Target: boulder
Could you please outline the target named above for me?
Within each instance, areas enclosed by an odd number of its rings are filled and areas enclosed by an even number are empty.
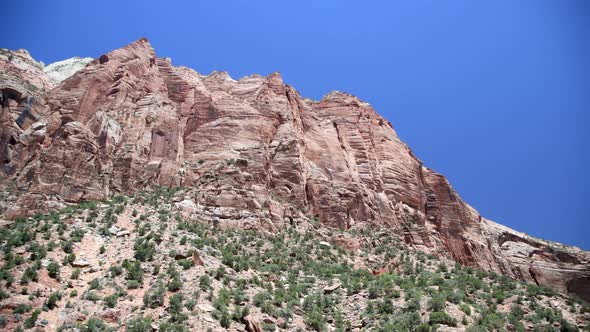
[[[76,259],[73,263],[72,261],[72,266],[78,268],[82,268],[90,266],[91,264],[87,261],[83,259]]]

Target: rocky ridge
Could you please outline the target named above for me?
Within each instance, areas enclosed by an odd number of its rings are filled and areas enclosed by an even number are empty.
[[[462,200],[443,176],[426,167],[397,136],[390,123],[376,113],[370,105],[351,95],[334,91],[317,102],[303,98],[276,73],[266,76],[252,75],[235,81],[225,71],[202,75],[188,68],[172,66],[169,59],[158,58],[147,40],[142,39],[103,55],[61,82],[56,82],[24,51],[3,51],[0,55],[2,110],[0,118],[0,182],[4,189],[5,215],[12,218],[82,201],[105,199],[115,193],[131,193],[156,185],[193,188],[194,216],[209,223],[264,230],[272,230],[315,217],[324,225],[346,230],[361,227],[385,226],[409,245],[431,253],[449,256],[460,264],[502,274],[523,281],[546,285],[590,299],[590,254],[579,249],[535,239],[487,220]]]

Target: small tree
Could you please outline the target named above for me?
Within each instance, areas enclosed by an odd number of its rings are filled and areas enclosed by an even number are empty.
[[[51,310],[55,308],[57,304],[57,303],[61,298],[61,294],[57,292],[53,292],[48,298],[45,304],[49,310]]]
[[[52,279],[57,279],[59,278],[60,266],[54,261],[52,261],[48,264],[47,269],[49,277],[54,278]]]

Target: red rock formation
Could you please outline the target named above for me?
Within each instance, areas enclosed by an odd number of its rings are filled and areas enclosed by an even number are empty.
[[[10,68],[2,82],[2,112],[0,125],[2,165],[0,179],[5,187],[12,182],[21,195],[8,214],[13,215],[33,212],[47,207],[48,202],[102,199],[114,192],[131,192],[155,185],[195,187],[195,207],[201,218],[226,225],[262,228],[278,227],[287,222],[293,223],[304,216],[314,216],[327,225],[343,228],[374,224],[386,225],[403,236],[407,243],[430,251],[449,254],[460,263],[577,293],[587,298],[590,278],[589,253],[531,238],[485,219],[459,197],[443,176],[423,166],[396,134],[390,123],[376,113],[369,104],[345,93],[332,92],[319,101],[304,100],[293,87],[284,84],[278,72],[265,77],[254,75],[235,80],[223,71],[204,76],[188,68],[171,66],[170,60],[157,58],[147,40],[141,39],[125,47],[103,55],[54,87],[43,71],[19,67],[5,57],[0,58],[0,68]],[[40,87],[36,93],[25,87],[34,83]]]

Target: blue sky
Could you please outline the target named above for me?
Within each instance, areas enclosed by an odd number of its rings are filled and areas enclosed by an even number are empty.
[[[95,57],[142,37],[148,37],[159,56],[171,57],[175,65],[186,65],[202,73],[226,69],[235,79],[253,73],[267,74],[280,70],[285,81],[298,89],[302,95],[316,99],[334,89],[349,92],[373,104],[377,111],[391,121],[400,136],[428,166],[446,175],[462,197],[488,218],[533,235],[590,249],[590,193],[588,144],[590,135],[590,1],[499,0],[475,1],[286,1],[27,1],[19,0],[2,4],[0,48],[28,48],[36,59],[49,63],[76,55]]]

